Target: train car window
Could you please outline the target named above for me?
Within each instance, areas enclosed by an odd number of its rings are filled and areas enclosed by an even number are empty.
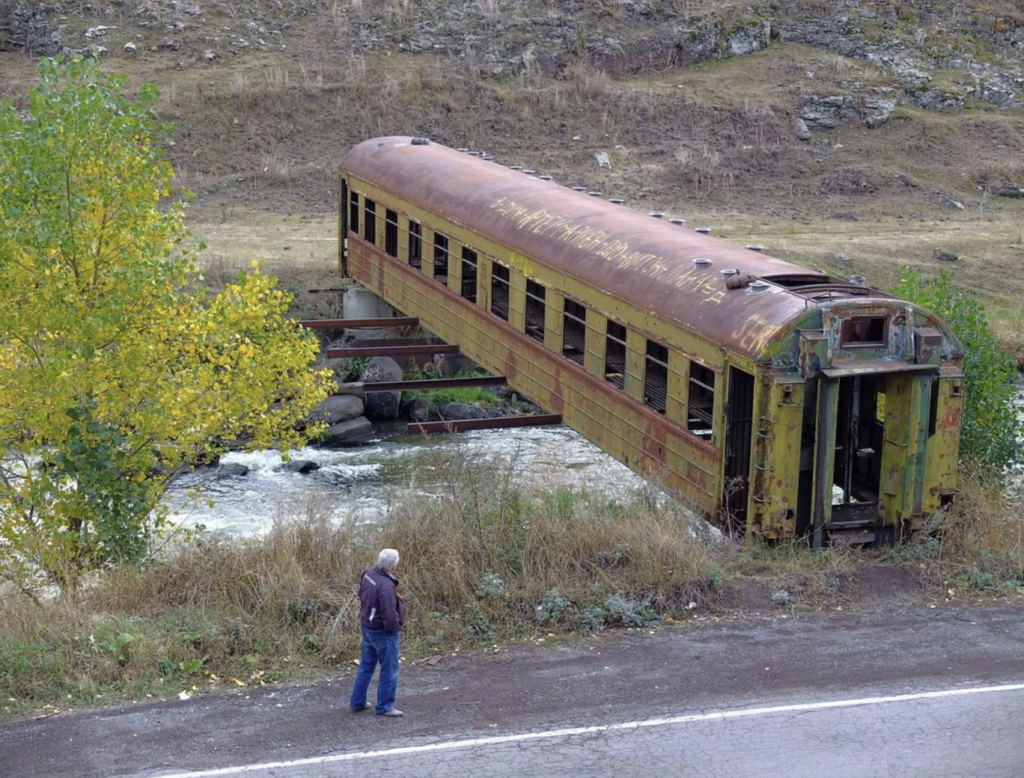
[[[358,192],[352,191],[350,196],[349,213],[349,223],[348,227],[349,231],[357,235],[359,234],[360,212]]]
[[[713,422],[713,414],[716,374],[712,370],[695,362],[691,362],[690,367],[689,390],[689,400],[687,414],[687,429],[703,439],[710,440],[712,436]]]
[[[646,340],[646,360],[644,378],[644,403],[661,414],[666,414],[668,387],[668,351],[667,347],[655,341]]]
[[[491,302],[491,312],[499,318],[505,321],[509,321],[509,307],[510,277],[508,268],[494,262],[492,267]]]
[[[566,298],[564,302],[563,327],[563,356],[580,365],[584,365],[586,330],[586,307]]]
[[[462,272],[461,297],[473,303],[476,303],[477,293],[477,285],[478,263],[477,253],[466,247],[462,247]]]
[[[843,346],[847,347],[852,346],[856,347],[863,346],[872,347],[885,346],[887,339],[887,317],[855,317],[843,320],[841,341]]]
[[[447,285],[449,248],[449,241],[447,237],[439,233],[435,232],[434,241],[433,261],[434,271],[434,279],[443,285]]]
[[[398,213],[387,208],[385,223],[385,249],[386,253],[393,257],[398,257]]]
[[[526,334],[532,338],[541,342],[544,342],[546,294],[546,288],[540,284],[527,279],[526,292]]]
[[[418,270],[422,270],[422,228],[420,224],[414,221],[410,220],[409,225],[409,255],[408,257],[410,266]]]
[[[607,323],[605,358],[605,375],[606,381],[620,389],[624,388],[626,365],[626,328],[610,319]]]
[[[375,202],[367,198],[365,201],[365,219],[363,236],[366,241],[371,243],[375,243],[376,224]]]

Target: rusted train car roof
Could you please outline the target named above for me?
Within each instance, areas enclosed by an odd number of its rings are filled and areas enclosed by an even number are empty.
[[[814,302],[776,283],[757,295],[746,289],[727,290],[721,270],[729,268],[763,279],[799,277],[827,284],[830,277],[626,208],[437,144],[414,145],[408,137],[389,137],[364,141],[341,158],[341,169],[497,242],[663,319],[670,320],[736,352],[758,360],[769,343],[806,315]],[[698,267],[693,261],[701,257],[711,260],[710,267]]]

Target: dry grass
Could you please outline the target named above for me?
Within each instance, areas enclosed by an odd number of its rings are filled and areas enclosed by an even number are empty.
[[[1015,360],[1019,369],[1024,372],[1024,309],[1020,309],[1016,314],[1005,319],[992,322],[992,329],[1004,352],[1010,354]]]
[[[734,592],[748,591],[740,610],[814,609],[857,601],[849,585],[865,555],[843,548],[814,554],[801,544],[738,546],[730,542],[706,543],[688,511],[645,493],[632,501],[612,502],[569,490],[530,492],[519,486],[516,464],[483,463],[468,444],[445,458],[428,450],[414,472],[440,486],[440,497],[428,497],[415,488],[396,493],[388,521],[380,526],[332,522],[332,506],[322,494],[284,508],[267,536],[242,540],[206,540],[187,545],[147,569],[119,569],[100,574],[73,599],[54,599],[38,604],[13,591],[0,591],[0,675],[9,716],[46,706],[84,706],[171,695],[198,685],[255,684],[316,676],[348,662],[358,651],[356,580],[384,545],[399,548],[409,619],[402,649],[410,659],[545,632],[575,633],[615,626],[651,626],[665,620],[736,608]],[[1024,523],[1020,507],[981,480],[967,477],[959,503],[934,528],[936,534],[889,553],[898,565],[911,561],[935,587],[955,586],[1006,592],[1024,587]]]
[[[1008,489],[989,473],[968,473],[962,473],[958,498],[947,511],[934,517],[928,531],[913,542],[892,550],[890,556],[899,559],[908,559],[920,570],[925,581],[941,591],[961,589],[989,594],[1024,593],[1024,490],[1021,483]]]

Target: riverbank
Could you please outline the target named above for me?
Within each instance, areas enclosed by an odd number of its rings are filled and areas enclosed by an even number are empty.
[[[978,480],[966,479],[962,500],[931,535],[897,548],[864,551],[836,548],[816,554],[799,545],[746,544],[704,533],[683,508],[642,491],[631,500],[571,490],[524,489],[508,470],[447,451],[430,465],[447,488],[434,497],[410,492],[390,506],[385,523],[338,522],[322,494],[286,506],[265,535],[236,539],[200,539],[140,570],[116,570],[99,574],[73,598],[35,601],[9,590],[0,597],[0,681],[3,718],[192,695],[202,689],[248,687],[334,675],[358,656],[354,581],[383,545],[399,548],[410,619],[402,648],[411,663],[498,645],[566,639],[617,629],[650,629],[702,619],[871,608],[881,600],[913,603],[987,600],[1024,592],[1024,520],[1021,509]]]

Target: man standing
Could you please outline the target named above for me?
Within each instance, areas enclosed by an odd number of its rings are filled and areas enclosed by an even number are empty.
[[[390,717],[401,717],[404,713],[394,707],[399,671],[399,634],[404,626],[404,603],[394,571],[399,563],[399,553],[393,549],[385,549],[380,552],[376,567],[365,570],[360,580],[360,617],[362,637],[362,654],[350,701],[350,710],[357,712],[371,707],[367,701],[368,688],[378,663],[380,667],[375,714]]]

